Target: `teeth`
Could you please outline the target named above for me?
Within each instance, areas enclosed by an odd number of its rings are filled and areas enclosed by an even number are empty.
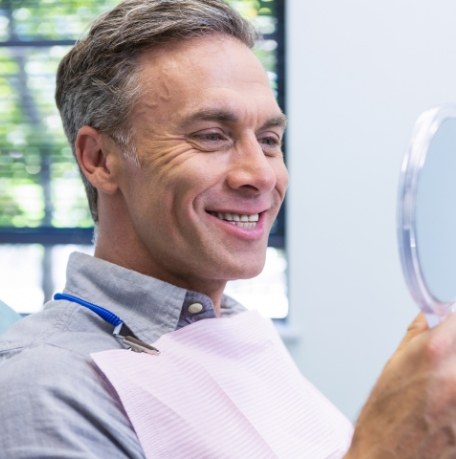
[[[232,222],[248,223],[252,223],[258,222],[259,218],[259,214],[237,214],[226,212],[219,212],[215,213],[216,217],[220,219]]]

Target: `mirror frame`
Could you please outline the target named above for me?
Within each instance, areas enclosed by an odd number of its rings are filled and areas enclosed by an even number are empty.
[[[456,104],[448,104],[425,111],[418,119],[415,124],[409,148],[402,163],[399,188],[397,223],[400,258],[405,279],[412,297],[424,313],[430,326],[435,326],[445,318],[452,310],[455,301],[442,301],[433,295],[426,282],[420,262],[416,233],[416,206],[417,195],[420,178],[420,173],[426,162],[426,158],[434,136],[445,121],[456,117]]]

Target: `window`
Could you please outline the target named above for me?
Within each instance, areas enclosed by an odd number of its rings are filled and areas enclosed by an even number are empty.
[[[55,291],[63,287],[65,266],[69,251],[80,250],[91,253],[92,224],[79,174],[62,129],[59,115],[54,102],[55,74],[58,63],[79,36],[85,32],[94,17],[118,3],[112,0],[3,0],[0,4],[0,258],[0,299],[24,314],[40,309],[44,301],[50,299]],[[283,31],[284,1],[231,0],[231,4],[258,26],[264,37],[255,50],[269,73],[280,104],[284,108],[284,35]],[[287,309],[285,292],[284,271],[284,215],[282,210],[271,235],[265,284],[257,289],[235,281],[228,290],[248,304],[254,291],[269,292],[259,303],[265,304],[266,299],[276,298],[275,303],[280,302],[280,307],[266,306],[265,314],[275,317],[285,317]],[[271,275],[280,269],[280,289],[271,295]]]

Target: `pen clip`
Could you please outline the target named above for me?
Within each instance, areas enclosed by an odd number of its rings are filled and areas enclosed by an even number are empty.
[[[136,352],[142,352],[147,353],[153,355],[159,355],[160,351],[156,348],[132,336],[124,336],[120,334],[116,336],[123,344],[127,346],[129,350]]]

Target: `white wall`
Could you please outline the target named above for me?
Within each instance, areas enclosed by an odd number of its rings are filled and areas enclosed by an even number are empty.
[[[456,100],[456,2],[452,0],[287,0],[288,78],[288,158],[291,180],[288,202],[289,281],[292,326],[299,330],[301,338],[291,345],[291,350],[304,374],[344,412],[353,420],[383,365],[396,346],[407,326],[417,312],[404,283],[397,251],[396,228],[396,202],[399,171],[415,119],[422,111],[438,104]]]

